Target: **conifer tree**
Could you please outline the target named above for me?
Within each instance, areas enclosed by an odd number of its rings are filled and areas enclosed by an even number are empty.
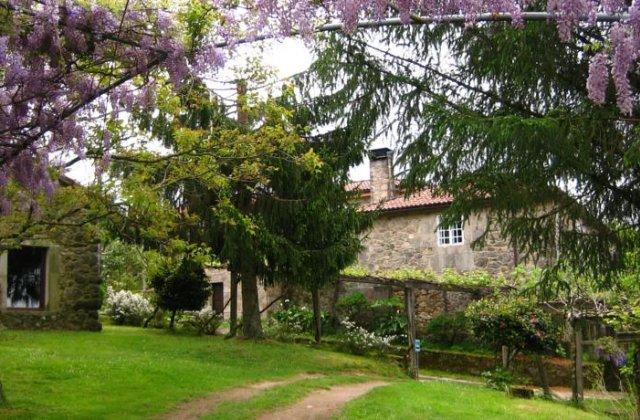
[[[333,33],[316,49],[318,59],[301,83],[313,119],[319,125],[332,127],[332,136],[363,141],[384,135],[397,139],[406,192],[426,186],[456,198],[442,223],[486,209],[491,211],[486,231],[497,230],[512,241],[521,257],[532,257],[550,252],[562,258],[558,261],[580,272],[607,276],[625,265],[621,257],[630,246],[624,231],[640,229],[640,151],[635,120],[619,111],[613,84],[589,76],[590,60],[605,46],[601,41],[610,35],[611,25],[577,30],[577,39],[562,41],[551,27],[542,22],[530,22],[520,30],[500,23],[469,28],[454,25],[401,28],[357,33],[349,37]],[[604,82],[606,93],[602,106],[590,101],[587,84]],[[630,89],[638,89],[638,77],[632,76]]]

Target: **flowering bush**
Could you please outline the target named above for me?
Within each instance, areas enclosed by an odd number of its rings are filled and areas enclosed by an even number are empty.
[[[180,319],[179,324],[182,328],[194,331],[201,335],[215,335],[223,320],[222,315],[215,313],[212,309],[206,308],[199,311],[185,312]]]
[[[312,331],[314,319],[313,311],[304,306],[300,307],[295,305],[287,308],[282,308],[277,311],[273,312],[272,317],[282,331],[291,334],[299,334],[308,331]]]
[[[106,315],[110,317],[117,325],[127,325],[140,326],[145,318],[151,315],[153,308],[149,301],[141,295],[126,290],[122,290],[115,292],[110,286],[107,290],[106,309]]]
[[[618,345],[616,341],[613,337],[606,336],[597,339],[594,343],[594,352],[598,360],[605,362],[611,362],[614,366],[619,367],[623,366],[626,361],[626,354]]]
[[[343,329],[339,337],[339,344],[342,349],[358,355],[363,355],[374,350],[379,353],[383,353],[389,349],[392,341],[397,337],[393,336],[381,336],[367,330],[346,319],[341,322]]]
[[[284,304],[281,304],[281,308],[272,313],[265,330],[267,335],[280,340],[289,340],[294,336],[299,334],[313,332],[314,330],[314,316],[313,311],[305,306],[298,306],[294,305],[288,306],[290,300],[285,300]],[[330,328],[329,315],[326,311],[322,311],[321,314],[322,331],[328,331]]]
[[[503,296],[498,299],[486,298],[471,304],[466,311],[466,315],[474,335],[480,342],[497,351],[504,345],[510,348],[512,352],[527,351],[537,353],[547,353],[557,351],[559,331],[557,325],[553,323],[551,317],[536,305],[535,301],[517,296]]]

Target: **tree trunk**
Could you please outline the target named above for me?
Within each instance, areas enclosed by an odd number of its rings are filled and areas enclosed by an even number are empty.
[[[405,287],[405,309],[408,321],[407,332],[409,348],[408,361],[408,372],[410,377],[414,379],[419,379],[419,361],[418,359],[419,355],[416,351],[415,346],[415,341],[417,337],[416,331],[415,312],[415,290],[411,287]]]
[[[551,393],[547,374],[546,369],[544,365],[542,357],[539,355],[535,355],[534,360],[538,371],[538,375],[540,380],[540,384],[543,390],[544,397],[550,399],[551,397]]]
[[[155,318],[157,315],[160,308],[157,306],[156,306],[151,316],[149,317],[144,321],[143,328],[147,328],[151,320]]]
[[[582,348],[582,334],[580,320],[571,320],[571,332],[572,338],[571,347],[572,369],[572,399],[574,403],[580,405],[583,400],[583,391]]]
[[[174,328],[174,323],[176,314],[176,310],[174,310],[171,315],[169,328],[172,329]]]
[[[243,319],[242,324],[243,335],[245,338],[256,339],[262,339],[264,336],[261,323],[259,303],[257,279],[255,274],[242,273],[241,278],[242,302],[242,315]]]
[[[321,317],[321,312],[319,294],[319,290],[317,287],[312,289],[312,301],[314,317],[315,340],[318,345],[321,341],[321,326],[322,322]]]
[[[228,337],[234,337],[237,335],[238,319],[238,283],[240,280],[238,271],[231,271],[230,288],[231,286],[230,295],[230,326],[229,330]]]

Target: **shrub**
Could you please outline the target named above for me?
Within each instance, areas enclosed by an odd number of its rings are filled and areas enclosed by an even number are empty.
[[[161,308],[172,312],[172,319],[171,328],[173,325],[173,319],[177,311],[197,311],[201,310],[210,294],[210,286],[207,280],[202,264],[196,260],[186,256],[182,260],[177,269],[173,270],[165,267],[159,271],[152,277],[151,282],[155,292],[158,306]]]
[[[348,319],[360,326],[364,328],[370,329],[373,322],[370,303],[362,292],[356,292],[342,297],[337,301],[336,308],[341,319]]]
[[[456,345],[462,344],[470,340],[470,335],[469,323],[464,312],[456,312],[452,313],[444,313],[435,317],[428,322],[424,331],[425,337],[429,342],[450,347]]]
[[[215,335],[223,320],[223,316],[214,312],[208,308],[197,311],[187,312],[180,318],[180,326],[184,329],[193,331],[200,335]]]
[[[293,305],[288,307],[284,307],[272,313],[270,326],[270,335],[280,339],[287,339],[297,334],[313,332],[314,328],[314,315],[312,310],[308,308]],[[321,311],[322,330],[326,331],[330,326],[329,314],[325,311]]]
[[[371,304],[372,317],[373,321],[370,330],[381,336],[394,336],[400,339],[406,336],[408,322],[404,310],[404,305],[402,301],[399,297],[395,296],[389,299],[376,301]]]
[[[480,375],[485,379],[485,385],[490,388],[502,391],[508,391],[509,387],[513,384],[514,380],[513,376],[511,372],[501,367],[498,367],[493,370],[484,372]]]
[[[140,326],[144,320],[153,313],[152,306],[148,300],[141,295],[129,291],[123,290],[115,292],[110,286],[107,291],[106,308],[106,315],[110,317],[115,324],[124,325]]]
[[[620,367],[624,365],[626,361],[626,354],[623,349],[620,348],[614,337],[604,336],[599,338],[594,341],[594,352],[598,360],[611,363],[616,367]]]
[[[378,353],[382,354],[390,348],[391,344],[395,337],[393,336],[380,336],[374,333],[370,332],[347,319],[341,322],[342,328],[341,332],[338,337],[339,346],[341,349],[357,355],[363,355],[375,350]]]
[[[357,292],[343,297],[338,301],[337,306],[338,314],[340,319],[346,319],[358,326],[363,328],[369,332],[373,332],[380,336],[395,336],[399,338],[406,333],[407,323],[402,300],[395,296],[389,299],[377,300],[371,304],[361,292]]]
[[[492,299],[486,298],[473,303],[467,308],[466,314],[475,337],[489,347],[497,351],[504,345],[510,348],[513,354],[520,351],[527,351],[535,353],[542,353],[555,352],[558,347],[558,341],[559,331],[558,326],[554,324],[550,316],[537,306],[533,300],[517,296],[505,296],[498,299]]]

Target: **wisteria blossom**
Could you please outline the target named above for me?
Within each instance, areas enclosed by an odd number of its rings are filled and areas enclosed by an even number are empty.
[[[363,0],[259,0],[232,2],[221,0],[202,0],[202,6],[209,9],[214,17],[208,32],[196,46],[184,45],[183,32],[175,11],[158,9],[156,3],[134,0],[127,2],[123,9],[110,9],[96,4],[71,0],[0,0],[6,30],[0,33],[0,208],[8,208],[3,188],[12,180],[34,192],[52,191],[48,168],[50,155],[54,152],[74,152],[82,156],[90,133],[82,120],[98,121],[97,115],[108,114],[108,118],[118,118],[119,114],[150,105],[159,73],[178,89],[187,77],[197,77],[223,67],[225,58],[238,44],[271,37],[302,35],[310,41],[320,25],[339,22],[347,33],[356,31],[362,19],[378,20],[396,17],[406,24],[425,18],[438,20],[452,14],[463,16],[469,25],[473,25],[481,14],[508,14],[515,26],[525,25],[524,11],[535,11],[532,0]],[[633,114],[635,94],[629,82],[629,75],[635,68],[640,47],[640,8],[636,0],[631,5],[621,0],[548,0],[546,9],[550,22],[556,24],[561,39],[568,40],[574,36],[576,27],[596,24],[598,13],[606,13],[618,20],[613,26],[600,51],[591,61],[588,85],[589,96],[595,103],[604,103],[607,86],[612,79],[621,114]],[[110,142],[109,134],[102,130],[102,141],[106,144]]]

